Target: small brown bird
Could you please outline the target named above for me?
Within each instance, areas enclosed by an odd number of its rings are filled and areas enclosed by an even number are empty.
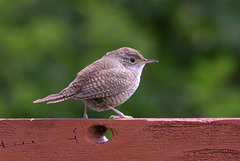
[[[124,47],[119,49],[109,52],[104,56],[100,59],[91,64],[78,73],[77,77],[70,83],[68,87],[64,89],[58,94],[53,94],[41,99],[36,100],[32,103],[36,103],[48,101],[47,104],[61,102],[71,98],[78,100],[82,100],[85,104],[84,118],[88,118],[87,113],[87,106],[89,106],[91,110],[102,111],[111,109],[116,112],[120,116],[111,116],[111,118],[121,118],[132,117],[130,116],[125,116],[122,112],[118,111],[115,107],[122,104],[130,98],[138,88],[143,68],[146,63],[158,62],[157,60],[149,59],[145,59],[138,51],[128,47]]]

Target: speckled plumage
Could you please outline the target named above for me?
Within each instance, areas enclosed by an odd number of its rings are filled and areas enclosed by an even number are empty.
[[[91,64],[78,73],[77,77],[71,82],[67,88],[63,89],[60,93],[51,95],[33,102],[36,103],[50,101],[46,103],[55,103],[63,101],[71,98],[78,100],[83,100],[85,104],[85,117],[87,117],[86,110],[86,105],[88,105],[92,110],[101,111],[112,109],[120,115],[120,117],[126,117],[122,113],[114,108],[128,100],[133,94],[139,86],[141,74],[145,63],[158,62],[154,60],[146,59],[137,51],[128,47],[124,47],[119,49],[112,51],[108,53],[100,59]]]

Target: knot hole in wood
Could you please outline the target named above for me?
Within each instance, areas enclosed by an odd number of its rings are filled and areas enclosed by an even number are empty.
[[[112,137],[114,135],[111,129],[106,127],[107,126],[101,125],[92,125],[94,126],[90,126],[88,130],[89,131],[88,135],[91,141],[95,143],[99,143],[97,144],[108,142]]]

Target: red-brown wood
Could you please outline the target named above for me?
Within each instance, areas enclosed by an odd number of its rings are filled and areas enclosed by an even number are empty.
[[[103,119],[36,119],[32,121],[29,119],[0,119],[0,159],[5,160],[240,160],[240,119],[236,118],[222,119],[213,119],[206,118],[202,119],[121,119],[117,120]],[[113,135],[109,142],[99,143],[104,140],[100,135],[107,129],[112,129]]]

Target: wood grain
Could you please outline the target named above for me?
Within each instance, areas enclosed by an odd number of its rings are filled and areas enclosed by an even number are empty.
[[[240,118],[223,118],[213,119],[205,118],[203,119],[121,119],[117,120],[101,119],[36,119],[32,121],[29,119],[0,119],[0,160],[92,160],[185,160],[240,160]],[[112,138],[106,142],[103,133],[110,128],[113,132]]]

